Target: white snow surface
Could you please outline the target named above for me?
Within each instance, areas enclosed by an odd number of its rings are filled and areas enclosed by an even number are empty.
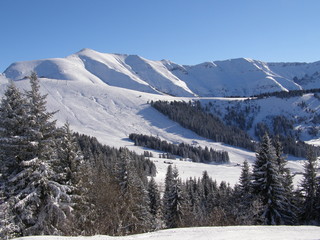
[[[72,237],[50,236],[34,236],[18,238],[15,240],[138,240],[142,240],[146,239],[151,240],[195,240],[193,239],[202,240],[239,240],[237,239],[246,240],[313,240],[320,239],[320,228],[313,226],[235,226],[233,227],[210,227],[188,228],[175,229],[163,230],[149,233],[127,236],[115,237],[98,235],[90,237]]]
[[[255,160],[255,153],[223,144],[211,141],[202,137],[172,121],[151,107],[147,102],[159,100],[188,100],[215,101],[220,106],[225,106],[246,98],[202,97],[197,96],[249,95],[266,91],[297,89],[303,88],[292,81],[293,77],[302,78],[307,74],[316,78],[320,63],[304,64],[267,63],[243,58],[224,61],[209,62],[193,66],[184,66],[166,60],[158,61],[149,60],[135,55],[113,54],[100,53],[90,49],[84,49],[79,52],[64,58],[47,59],[14,63],[0,76],[0,96],[4,91],[9,79],[15,80],[18,87],[25,89],[30,86],[27,77],[33,70],[38,74],[42,93],[48,94],[47,103],[49,111],[60,110],[55,115],[58,125],[63,125],[67,120],[74,131],[96,137],[101,143],[116,147],[125,147],[142,154],[145,149],[135,146],[128,138],[129,133],[136,133],[157,136],[172,143],[185,143],[229,152],[230,163],[220,165],[195,163],[176,160],[171,162],[178,167],[181,178],[200,177],[203,171],[207,170],[210,176],[218,181],[225,181],[234,186],[238,181],[243,161],[247,160],[252,164]],[[295,105],[304,100],[318,112],[320,106],[319,101],[306,95],[304,99],[296,98],[285,100],[275,98],[263,99],[257,103],[262,109],[255,121],[266,117],[273,112],[289,114],[309,118],[310,114]],[[156,178],[159,183],[163,183],[168,164],[163,159],[153,158],[158,170]],[[303,172],[303,159],[290,158],[289,165],[294,173],[299,173]],[[298,185],[301,175],[297,174],[294,183]],[[316,139],[306,139],[317,143]],[[153,150],[155,158],[159,154]]]
[[[43,78],[39,78],[42,93],[47,95],[47,106],[49,111],[54,111],[59,110],[55,115],[58,125],[62,126],[67,120],[74,131],[96,137],[102,143],[110,146],[119,147],[126,147],[138,153],[143,153],[144,150],[150,150],[135,146],[133,142],[128,139],[129,133],[136,133],[157,136],[164,140],[177,144],[182,142],[193,145],[212,148],[216,150],[226,150],[229,154],[230,160],[230,164],[206,164],[175,160],[169,160],[178,168],[181,179],[186,179],[192,177],[200,178],[204,170],[207,170],[210,176],[219,182],[225,181],[233,185],[238,182],[243,161],[246,160],[250,163],[255,162],[255,153],[212,141],[199,136],[193,132],[182,127],[177,123],[172,121],[151,107],[147,102],[153,100],[191,100],[194,98],[179,98],[166,95],[154,94],[130,90],[118,87],[109,86],[100,81],[77,81]],[[168,164],[164,162],[166,160],[157,158],[158,153],[153,151],[155,158],[151,158],[156,164],[158,173],[156,177],[157,182],[161,185],[164,183],[165,175]],[[295,173],[303,172],[302,159],[296,159],[290,162],[290,166]],[[17,86],[23,89],[29,89],[29,79],[23,79],[15,82]],[[1,83],[0,87],[0,91],[4,91],[6,83]],[[294,182],[298,183],[302,175],[297,175]],[[219,100],[225,102],[232,100],[222,98]]]
[[[192,66],[181,65],[165,60],[159,61],[149,60],[136,55],[114,54],[102,53],[89,49],[84,49],[65,58],[48,59],[13,63],[4,73],[6,77],[16,80],[22,79],[33,71],[37,72],[39,76],[47,78],[65,80],[97,82],[101,81],[109,85],[134,90],[152,93],[166,94],[183,97],[200,96],[248,96],[267,92],[292,90],[297,89],[320,88],[320,62],[316,62],[308,64],[304,63],[267,63],[246,58],[234,59],[223,61],[208,62]],[[294,80],[295,76],[297,78],[295,83]]]
[[[65,58],[50,59],[13,63],[0,77],[0,95],[2,95],[10,79],[15,80],[17,86],[24,90],[30,88],[27,77],[33,70],[38,74],[42,93],[47,95],[47,107],[49,111],[60,110],[55,115],[59,127],[68,121],[74,131],[96,137],[101,143],[116,147],[126,147],[138,153],[148,150],[135,146],[128,138],[129,133],[136,133],[157,136],[172,143],[179,143],[183,142],[197,146],[207,146],[215,149],[228,151],[231,163],[222,165],[195,163],[185,161],[161,159],[156,157],[159,152],[153,151],[155,158],[151,158],[157,166],[156,180],[163,186],[168,161],[177,166],[181,178],[200,177],[205,169],[210,176],[218,181],[225,181],[233,185],[238,182],[243,161],[247,160],[252,164],[255,160],[255,153],[206,139],[172,121],[152,108],[147,102],[158,100],[190,100],[215,101],[221,106],[245,99],[223,98],[214,98],[210,96],[249,95],[264,92],[303,88],[312,86],[320,88],[316,72],[319,71],[320,62],[310,64],[294,63],[266,63],[249,59],[238,59],[205,63],[194,66],[183,66],[166,60],[158,61],[151,61],[138,56],[100,53],[89,49],[83,50]],[[170,239],[180,240],[195,239],[201,240],[214,239],[320,239],[320,228],[308,226],[279,226],[275,227],[257,226],[241,226],[237,227],[207,227],[163,230],[157,232],[121,237],[100,236],[88,237],[71,237],[43,236],[18,238],[25,240],[41,239],[48,240],[70,240],[117,239],[121,240],[140,239],[151,239],[155,240]],[[303,100],[315,111],[319,110],[319,101],[308,94],[300,98],[291,98],[285,101],[275,98],[263,99],[257,103],[263,109],[257,117],[257,121],[274,112],[289,114],[300,114],[307,119],[305,124],[308,125],[308,112],[295,107]],[[302,173],[304,159],[289,157],[289,166],[294,173]],[[301,174],[296,174],[295,185],[299,184]],[[300,85],[292,81],[295,76],[299,79]],[[309,82],[308,77],[304,78],[306,74],[313,77]],[[315,144],[317,139],[310,139]]]

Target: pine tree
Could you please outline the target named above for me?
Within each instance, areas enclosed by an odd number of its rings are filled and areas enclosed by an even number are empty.
[[[200,199],[202,218],[202,222],[206,224],[210,224],[210,219],[214,208],[218,203],[215,195],[217,191],[217,187],[209,176],[207,172],[208,171],[204,171],[200,182]]]
[[[148,193],[144,184],[135,167],[133,159],[131,158],[128,149],[122,149],[122,153],[120,161],[117,168],[117,177],[120,188],[121,195],[122,201],[120,208],[122,215],[120,219],[118,230],[119,234],[136,233],[145,232],[151,230],[151,216],[149,208],[149,202]]]
[[[316,173],[317,175],[317,159],[315,153],[309,150],[308,153],[307,160],[305,164],[304,169],[303,179],[301,185],[301,190],[303,194],[304,202],[303,200],[302,217],[302,221],[309,223],[312,221],[316,220],[317,211],[316,207],[317,197],[317,184],[318,186],[317,178]]]
[[[1,171],[0,182],[4,183],[11,174],[12,174],[19,169],[16,169],[18,163],[25,157],[23,154],[28,147],[27,138],[28,123],[26,120],[28,116],[27,113],[26,100],[17,88],[13,82],[11,82],[5,91],[4,96],[1,102],[0,109],[0,151]]]
[[[263,211],[262,216],[264,219],[263,223],[269,225],[284,224],[289,216],[287,216],[288,206],[288,201],[286,198],[281,176],[279,174],[279,169],[276,162],[276,158],[275,151],[271,143],[270,137],[266,134],[264,136],[259,149],[256,154],[257,159],[254,165],[253,174],[253,188],[255,193],[261,198],[263,206]]]
[[[18,90],[13,82],[10,82],[5,92],[0,105],[0,162],[1,166],[0,175],[0,210],[1,214],[0,229],[0,236],[8,238],[19,236],[19,230],[15,223],[15,213],[11,210],[14,203],[13,199],[9,199],[13,190],[10,185],[9,179],[16,175],[21,169],[19,165],[24,156],[24,152],[28,145],[27,140],[27,133],[28,125],[26,121],[27,117],[26,100],[19,90]]]
[[[42,96],[39,91],[39,83],[35,73],[30,77],[31,87],[31,91],[26,93],[27,99],[22,101],[17,97],[15,101],[15,105],[21,104],[24,109],[15,112],[15,119],[25,119],[20,125],[18,121],[14,121],[12,126],[4,124],[2,129],[7,133],[6,139],[19,139],[13,144],[2,144],[3,159],[10,158],[10,162],[11,166],[6,169],[5,186],[6,200],[10,205],[10,213],[13,214],[12,223],[14,226],[14,235],[19,236],[43,234],[62,234],[65,229],[65,223],[68,216],[71,212],[70,199],[68,193],[70,190],[68,186],[62,185],[54,181],[54,172],[52,166],[53,162],[57,160],[55,148],[55,122],[49,122],[54,113],[46,113],[45,96]],[[19,149],[19,154],[12,156],[12,149]],[[16,92],[11,84],[8,91]],[[23,129],[15,132],[9,131],[14,128]],[[2,101],[2,106],[6,106],[7,98]],[[2,122],[8,121],[9,115]]]
[[[285,220],[286,225],[287,224],[292,224],[296,223],[297,219],[297,207],[295,206],[295,202],[293,194],[293,177],[290,170],[287,166],[287,161],[283,155],[283,148],[278,135],[276,137],[273,144],[275,149],[276,161],[278,169],[279,176],[283,186],[285,193],[285,198],[287,202],[286,213],[285,215],[287,216]]]
[[[26,94],[28,101],[28,111],[29,116],[28,121],[30,124],[29,139],[33,144],[33,148],[31,152],[31,157],[37,157],[45,159],[52,159],[52,157],[55,153],[54,152],[56,132],[56,126],[55,128],[56,121],[51,121],[52,117],[54,116],[55,112],[47,112],[46,107],[46,99],[47,95],[41,95],[40,90],[40,83],[36,73],[33,72],[29,78],[30,80],[31,90],[26,92]]]
[[[58,135],[57,142],[57,156],[58,160],[56,164],[54,165],[57,179],[58,182],[66,185],[75,186],[77,181],[76,177],[79,169],[79,166],[83,158],[81,151],[80,151],[75,138],[71,129],[69,123],[65,123],[65,125],[61,128],[59,130],[57,134]]]
[[[293,188],[293,182],[291,173],[289,168],[287,166],[286,168],[287,162],[287,161],[283,155],[283,148],[278,136],[277,136],[274,141],[274,145],[276,158],[276,162],[278,166],[279,170],[279,174],[282,176],[283,182],[282,181],[283,186],[285,189],[286,193],[288,196],[289,198],[292,194]]]
[[[174,228],[179,227],[182,221],[182,212],[183,214],[182,203],[183,199],[182,198],[181,183],[178,177],[179,175],[176,166],[173,170],[171,165],[169,165],[167,171],[165,182],[165,190],[163,198],[163,207],[165,223],[167,228]]]
[[[70,195],[70,203],[72,204],[73,214],[69,216],[69,221],[73,221],[69,225],[70,227],[68,231],[69,234],[78,234],[82,233],[85,234],[86,230],[85,226],[90,219],[88,207],[93,205],[88,202],[88,185],[85,181],[89,181],[91,173],[91,168],[89,164],[84,163],[82,154],[68,122],[58,131],[57,146],[57,160],[53,166],[55,174],[53,179],[60,184],[67,186],[71,190],[67,193]]]
[[[202,224],[204,215],[201,210],[199,187],[196,180],[191,178],[185,182],[185,191],[184,203],[185,207],[183,223],[183,227],[201,226]]]
[[[243,224],[247,225],[254,224],[256,220],[256,216],[255,215],[258,210],[259,212],[259,209],[253,209],[256,204],[257,199],[254,198],[252,186],[252,174],[249,168],[249,165],[247,160],[246,159],[243,163],[242,169],[239,181],[240,185],[239,186],[235,186],[234,195],[235,200],[234,205],[236,205],[237,212],[235,213],[238,224]]]
[[[161,205],[160,199],[160,195],[157,184],[154,179],[153,177],[152,177],[148,184],[148,193],[150,205],[150,213],[156,218],[159,213]]]
[[[240,188],[243,195],[250,194],[252,191],[252,173],[250,172],[249,165],[247,160],[246,159],[243,163],[242,169],[240,177]]]

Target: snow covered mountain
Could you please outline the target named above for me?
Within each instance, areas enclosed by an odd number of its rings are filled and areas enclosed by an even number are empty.
[[[225,109],[232,107],[236,109],[250,109],[248,117],[254,116],[253,123],[257,123],[265,119],[270,119],[271,114],[281,114],[297,120],[293,126],[300,129],[306,140],[318,141],[319,134],[311,137],[307,133],[312,118],[319,119],[320,100],[313,96],[296,97],[288,102],[279,98],[255,101],[252,107],[247,107],[245,99],[225,98],[207,98],[211,96],[251,95],[264,92],[297,89],[320,88],[320,62],[308,64],[289,63],[265,63],[248,59],[238,59],[205,63],[194,66],[182,66],[166,60],[158,61],[151,61],[138,56],[100,53],[89,49],[85,49],[65,58],[50,59],[13,63],[0,77],[0,96],[9,80],[15,80],[18,87],[22,89],[29,88],[29,82],[26,77],[34,70],[40,78],[41,91],[49,96],[47,98],[49,111],[59,110],[55,117],[59,126],[68,121],[74,131],[97,137],[102,143],[116,147],[126,147],[139,153],[143,153],[144,149],[135,146],[128,138],[129,133],[136,133],[157,136],[172,143],[184,143],[210,147],[214,149],[227,151],[230,158],[230,164],[222,165],[211,165],[177,161],[176,163],[182,177],[200,177],[203,170],[207,170],[209,174],[219,181],[225,180],[233,184],[237,183],[241,169],[240,165],[245,159],[252,163],[255,161],[255,153],[206,139],[170,120],[147,104],[152,100],[201,100],[204,104],[209,103],[217,109],[221,117],[225,117],[228,113]],[[156,162],[158,171],[157,177],[159,182],[163,182],[167,165],[161,161]],[[300,159],[290,158],[296,161],[290,161],[290,167],[294,173],[300,173],[303,168]],[[276,112],[274,106],[281,106]],[[249,131],[254,132],[252,127]]]
[[[45,78],[86,82],[102,82],[111,86],[115,86],[138,91],[184,97],[198,96],[203,97],[226,96],[251,96],[257,94],[268,92],[293,90],[315,88],[320,88],[320,62],[310,63],[268,63],[244,58],[222,61],[208,62],[192,66],[180,65],[167,60],[157,61],[149,60],[136,55],[112,54],[100,53],[90,49],[84,49],[76,53],[65,58],[48,59],[15,63],[8,67],[4,73],[7,78],[17,80],[22,79],[33,71],[37,72],[38,76]]]

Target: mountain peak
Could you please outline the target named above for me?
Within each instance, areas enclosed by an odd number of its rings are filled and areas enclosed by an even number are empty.
[[[22,79],[34,71],[41,77],[52,79],[56,79],[78,81],[96,83],[103,83],[113,86],[152,93],[168,94],[176,96],[187,97],[196,95],[209,97],[220,96],[249,96],[262,93],[277,91],[316,88],[320,88],[319,83],[319,63],[303,64],[280,64],[268,63],[247,58],[238,58],[221,61],[213,61],[206,62],[196,65],[180,65],[169,60],[153,61],[134,54],[129,55],[125,54],[118,54],[102,53],[89,48],[83,48],[78,52],[65,58],[46,59],[14,63],[3,73],[5,77],[15,80]],[[293,81],[297,79],[300,81]]]

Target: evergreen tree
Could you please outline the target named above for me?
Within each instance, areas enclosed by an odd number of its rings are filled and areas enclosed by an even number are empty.
[[[82,154],[80,150],[77,142],[68,122],[58,131],[57,146],[57,161],[54,162],[54,180],[60,184],[67,186],[69,189],[70,201],[72,205],[73,212],[72,224],[70,224],[69,234],[78,234],[87,232],[85,226],[90,218],[89,213],[90,215],[89,207],[93,207],[88,201],[88,183],[86,183],[90,178],[91,172],[91,168],[89,164],[84,163]]]
[[[314,152],[309,151],[308,153],[308,157],[304,167],[304,171],[303,178],[301,185],[301,192],[302,190],[304,201],[303,199],[302,217],[302,221],[309,223],[312,221],[316,220],[317,212],[316,201],[317,203],[317,184],[318,186],[317,178],[316,173],[317,175],[317,160],[316,156]]]
[[[234,205],[236,206],[237,212],[235,213],[236,217],[236,220],[238,224],[244,224],[246,225],[255,224],[257,219],[257,213],[260,209],[256,209],[258,199],[255,199],[254,195],[252,194],[253,190],[252,183],[252,174],[249,168],[249,165],[247,160],[246,159],[243,163],[242,169],[239,181],[240,185],[235,186],[234,193]]]
[[[287,214],[288,208],[288,201],[286,198],[281,176],[279,174],[279,169],[276,162],[276,158],[275,151],[271,143],[270,137],[266,134],[264,136],[259,149],[256,154],[257,159],[254,165],[253,174],[253,188],[255,193],[261,198],[263,206],[263,211],[262,216],[264,219],[263,223],[269,225],[284,224],[289,217]]]
[[[32,74],[30,78],[31,86],[31,91],[27,92],[27,97],[26,104],[22,104],[23,110],[16,109],[14,119],[20,119],[25,118],[21,125],[18,121],[13,121],[12,125],[3,124],[3,131],[7,133],[6,139],[19,139],[13,144],[2,144],[2,159],[10,159],[10,167],[6,168],[5,186],[6,200],[10,205],[10,214],[13,214],[12,222],[14,231],[13,235],[19,236],[45,234],[62,234],[65,229],[66,219],[71,212],[69,188],[54,181],[54,172],[52,167],[52,163],[57,160],[55,149],[55,123],[49,121],[54,113],[47,113],[45,105],[45,97],[39,93],[39,84],[36,75]],[[17,96],[10,106],[17,105],[26,102],[22,99]],[[19,149],[19,154],[12,156],[12,149]],[[17,93],[11,85],[8,89],[17,95]],[[2,102],[2,106],[8,105],[6,102],[7,98]],[[23,129],[15,132],[9,130],[10,129]],[[9,115],[2,122],[8,121]]]
[[[60,183],[65,184],[71,186],[76,186],[76,178],[78,171],[79,166],[83,158],[82,154],[80,151],[75,138],[70,127],[69,123],[65,123],[63,127],[58,130],[57,145],[57,157],[58,159],[57,164],[54,165],[57,179],[56,180]]]
[[[293,194],[293,177],[290,170],[286,165],[287,165],[287,161],[283,155],[283,148],[278,135],[274,140],[274,144],[273,144],[275,149],[276,161],[278,167],[278,171],[281,182],[285,192],[285,198],[287,202],[286,213],[287,219],[286,217],[285,223],[288,224],[292,224],[296,223],[297,219],[297,207],[295,206],[295,202]]]
[[[218,203],[215,195],[217,191],[217,187],[213,182],[213,181],[209,176],[207,172],[208,171],[204,171],[200,182],[200,191],[201,203],[200,201],[201,207],[202,221],[205,225],[210,224],[210,220],[214,207],[218,205]]]
[[[201,210],[200,197],[200,191],[196,179],[194,179],[190,178],[190,179],[186,181],[185,186],[184,206],[184,212],[183,227],[201,226],[203,222],[203,219],[204,215]]]
[[[249,165],[247,160],[246,159],[243,163],[242,169],[240,177],[240,188],[243,195],[250,194],[252,191],[252,173],[250,172]]]
[[[0,210],[1,214],[0,229],[0,236],[8,238],[19,236],[19,230],[15,223],[15,214],[12,209],[14,202],[10,197],[12,193],[11,184],[9,183],[9,179],[16,175],[21,169],[19,165],[24,156],[24,151],[28,148],[27,137],[28,124],[26,121],[27,117],[26,100],[19,90],[18,90],[13,82],[10,82],[5,92],[0,105],[0,162],[1,166],[0,171]]]
[[[163,198],[163,207],[165,223],[167,228],[174,228],[179,227],[182,221],[182,212],[183,214],[182,203],[183,199],[182,198],[181,183],[178,177],[179,175],[176,166],[173,170],[171,165],[169,165],[167,171],[165,182],[165,190]]]
[[[55,113],[56,112],[47,112],[46,107],[46,99],[47,95],[41,95],[40,90],[40,83],[38,77],[34,71],[29,78],[30,80],[31,90],[26,92],[26,94],[28,101],[28,112],[29,116],[28,121],[30,123],[29,140],[33,143],[33,147],[30,152],[31,158],[36,157],[47,159],[52,159],[54,154],[55,145],[56,129],[55,125],[56,121],[50,121]]]
[[[148,193],[150,205],[150,213],[155,217],[157,217],[158,216],[161,205],[160,199],[160,195],[157,184],[154,179],[153,177],[152,177],[148,184]]]
[[[287,166],[286,168],[287,162],[287,161],[283,155],[283,148],[278,136],[277,136],[274,141],[274,145],[276,158],[276,162],[278,166],[280,176],[282,176],[282,183],[287,195],[288,195],[289,198],[292,194],[293,188],[293,182],[291,173],[289,168]]]
[[[1,102],[0,109],[0,158],[1,164],[0,181],[3,185],[4,183],[10,175],[15,173],[18,169],[16,169],[17,165],[24,157],[23,153],[24,153],[28,146],[27,139],[28,122],[26,120],[28,116],[27,113],[26,99],[24,97],[16,87],[12,81],[5,91],[4,96]]]
[[[121,191],[122,204],[121,209],[122,214],[119,227],[120,234],[134,233],[145,232],[151,230],[151,216],[149,208],[149,202],[148,193],[145,186],[143,181],[140,177],[135,167],[133,159],[131,159],[128,149],[123,149],[122,155],[119,163],[117,173],[117,177]]]

